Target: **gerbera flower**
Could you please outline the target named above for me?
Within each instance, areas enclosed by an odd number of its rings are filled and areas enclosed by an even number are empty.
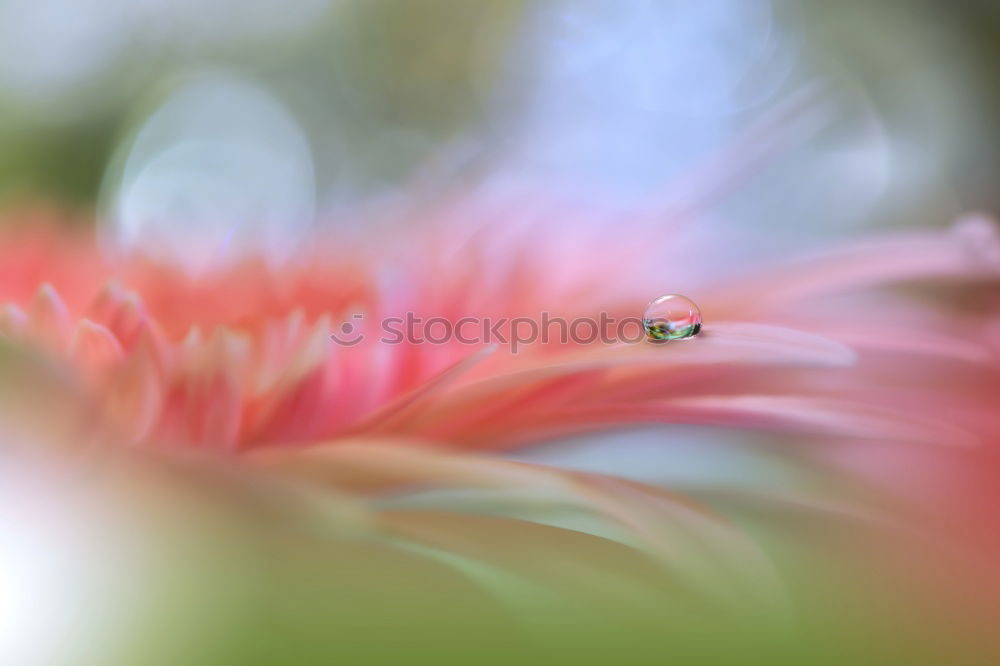
[[[290,265],[278,268],[255,256],[192,277],[179,267],[139,255],[105,263],[91,238],[37,223],[9,228],[0,253],[1,327],[10,347],[6,387],[19,389],[3,416],[10,470],[35,470],[25,496],[38,499],[53,485],[86,523],[93,503],[102,508],[84,534],[137,548],[140,573],[122,587],[169,600],[144,606],[137,623],[148,629],[184,616],[185,650],[162,645],[169,662],[278,663],[291,642],[295,663],[330,659],[468,659],[488,644],[498,664],[566,649],[569,631],[579,657],[602,661],[627,644],[635,655],[683,654],[708,636],[728,635],[734,651],[776,641],[790,650],[810,648],[819,613],[802,613],[795,595],[812,590],[776,561],[759,534],[736,517],[749,510],[829,516],[910,530],[914,501],[933,495],[900,472],[912,462],[951,492],[974,460],[993,465],[996,454],[915,454],[939,446],[980,451],[996,443],[997,421],[989,402],[997,382],[996,349],[982,315],[884,289],[897,283],[964,285],[997,275],[999,245],[987,222],[972,220],[951,229],[872,241],[715,283],[710,275],[686,277],[705,314],[705,333],[691,340],[663,345],[571,341],[525,342],[517,354],[500,345],[377,340],[380,323],[412,313],[449,322],[520,317],[638,317],[646,301],[673,287],[651,277],[670,264],[653,236],[608,238],[560,229],[555,243],[505,224],[502,235],[469,225],[470,204],[450,202],[424,223],[400,224],[373,239],[320,236]],[[686,494],[601,473],[519,461],[501,455],[545,441],[649,423],[715,425],[825,446],[791,447],[783,455],[825,478],[828,490],[697,488]],[[92,650],[97,663],[153,663],[146,648],[106,639]],[[203,614],[148,579],[159,570],[187,594],[202,593],[220,608]],[[956,536],[951,545],[972,563],[996,547]],[[938,557],[909,559],[917,572],[940,571]],[[150,555],[160,545],[188,563],[180,567]],[[955,514],[945,510],[922,538],[933,539]],[[958,461],[959,473],[937,475],[923,466]],[[387,625],[406,647],[373,643]],[[223,567],[223,588],[203,588],[235,553],[236,565]],[[965,489],[977,502],[996,500],[986,487]],[[220,618],[220,635],[201,634],[207,617]],[[360,342],[340,345],[331,335],[347,330]],[[858,487],[867,477],[892,488]]]

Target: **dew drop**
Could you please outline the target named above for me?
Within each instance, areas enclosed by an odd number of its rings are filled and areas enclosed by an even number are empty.
[[[674,294],[662,295],[649,303],[643,315],[643,323],[648,339],[654,342],[662,342],[693,337],[701,331],[702,323],[701,311],[696,304],[685,296]]]

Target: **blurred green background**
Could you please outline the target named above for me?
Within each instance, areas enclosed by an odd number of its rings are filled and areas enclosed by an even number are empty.
[[[828,94],[829,120],[800,145],[770,161],[728,214],[749,224],[806,225],[806,232],[868,224],[941,224],[967,208],[996,209],[1000,155],[998,63],[1000,8],[988,0],[957,3],[790,0],[700,3],[592,0],[272,0],[195,2],[191,0],[3,0],[0,4],[0,200],[5,206],[40,198],[89,211],[100,196],[119,196],[120,166],[149,117],[191,78],[209,72],[253,83],[285,109],[308,143],[315,180],[316,211],[334,211],[383,197],[428,171],[436,183],[489,173],[492,184],[528,184],[588,202],[628,206],[675,182],[798,88],[818,82]],[[805,222],[803,216],[831,205],[834,210]]]

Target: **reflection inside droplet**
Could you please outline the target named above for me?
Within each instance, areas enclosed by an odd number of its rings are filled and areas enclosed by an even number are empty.
[[[696,335],[701,331],[702,317],[700,310],[696,304],[685,296],[674,294],[668,294],[653,300],[647,307],[643,316],[643,324],[648,337],[651,341],[660,342],[689,338]]]

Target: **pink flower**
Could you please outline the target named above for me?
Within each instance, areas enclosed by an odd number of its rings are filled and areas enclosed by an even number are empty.
[[[100,422],[115,425],[126,440],[167,446],[188,445],[228,451],[315,443],[371,435],[427,439],[464,449],[504,448],[553,436],[646,421],[713,423],[742,427],[770,426],[837,434],[967,441],[977,435],[923,409],[907,410],[920,396],[884,395],[867,366],[904,356],[937,365],[943,359],[991,359],[990,342],[972,326],[958,327],[951,311],[873,293],[870,287],[929,279],[970,280],[997,271],[997,241],[982,225],[869,242],[713,285],[708,277],[696,298],[706,314],[706,333],[698,339],[667,346],[558,340],[524,345],[519,353],[484,344],[379,343],[377,322],[409,312],[456,321],[463,317],[598,317],[602,311],[618,318],[638,317],[645,302],[669,285],[647,279],[657,261],[636,248],[632,239],[613,245],[602,239],[600,258],[585,247],[572,257],[567,248],[525,235],[512,239],[479,232],[456,242],[456,229],[442,225],[421,236],[403,230],[368,245],[323,237],[291,266],[276,271],[254,258],[194,279],[175,268],[135,257],[115,267],[104,265],[89,238],[62,237],[53,229],[9,232],[3,251],[3,326],[9,337],[41,348],[72,370],[92,398],[106,405]],[[367,338],[356,346],[338,346],[330,338],[344,320]],[[938,402],[940,391],[929,390],[925,399]]]
[[[705,316],[704,332],[694,339],[661,345],[558,342],[526,344],[520,352],[483,344],[382,343],[375,339],[378,322],[410,312],[455,322],[464,317],[637,317],[649,299],[674,289],[655,235],[590,238],[586,230],[469,227],[466,207],[456,204],[429,215],[433,222],[411,223],[371,238],[320,237],[290,265],[276,270],[257,257],[196,277],[141,256],[106,264],[88,236],[34,223],[7,231],[0,252],[0,330],[20,349],[31,349],[41,361],[18,355],[11,381],[40,386],[31,399],[9,404],[3,419],[9,441],[47,441],[74,454],[102,452],[138,465],[151,488],[172,488],[171,469],[228,497],[241,515],[251,507],[302,507],[304,489],[327,487],[350,506],[357,499],[364,530],[541,578],[554,588],[585,585],[566,572],[541,566],[536,558],[571,552],[584,570],[629,572],[636,552],[646,554],[710,604],[787,620],[786,581],[758,542],[707,502],[635,481],[502,459],[494,454],[571,435],[648,423],[699,424],[760,431],[810,446],[788,446],[784,455],[830,474],[835,488],[865,480],[878,490],[864,503],[852,492],[754,492],[716,488],[716,498],[751,508],[896,521],[899,498],[928,520],[920,539],[950,538],[969,574],[961,589],[996,585],[996,575],[984,573],[982,558],[1000,552],[1000,532],[995,525],[998,415],[993,405],[1000,384],[994,296],[973,286],[998,276],[1000,245],[990,224],[973,218],[951,229],[890,236],[716,281],[711,274],[684,277]],[[371,501],[416,486],[483,491],[506,490],[574,506],[620,529],[631,548],[602,555],[615,542],[526,521],[377,508]],[[945,569],[936,544],[909,560],[918,576]],[[351,320],[367,338],[357,345],[337,345],[330,336]],[[637,591],[661,574],[642,572],[622,584]],[[864,546],[858,552],[891,560],[902,551]],[[927,594],[956,589],[950,580]],[[333,523],[352,525],[349,510]],[[508,535],[485,546],[489,532]],[[902,284],[921,288],[908,296]]]

